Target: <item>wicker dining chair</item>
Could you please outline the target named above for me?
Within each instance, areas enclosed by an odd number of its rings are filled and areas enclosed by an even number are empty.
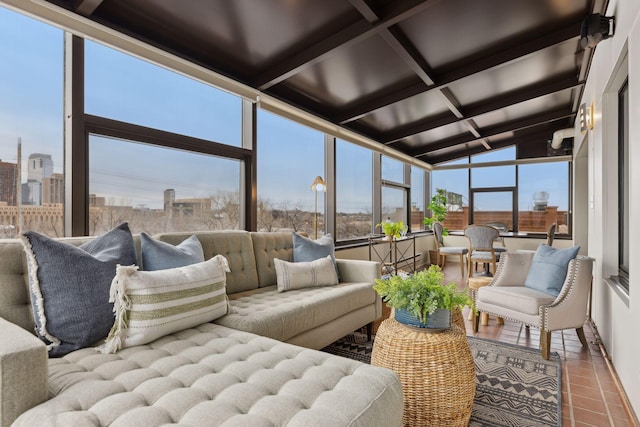
[[[490,265],[493,274],[496,270],[496,264],[498,257],[493,245],[494,241],[499,237],[499,232],[495,227],[484,225],[468,225],[464,231],[464,235],[469,239],[470,245],[468,257],[468,267],[469,277],[472,277],[472,267],[474,262]]]
[[[461,247],[445,246],[443,238],[443,228],[442,224],[435,222],[432,227],[433,229],[436,247],[436,258],[439,265],[441,260],[443,269],[446,263],[446,257],[449,255],[454,255],[459,256],[460,261],[461,277],[464,278],[465,257],[469,251],[467,247]]]

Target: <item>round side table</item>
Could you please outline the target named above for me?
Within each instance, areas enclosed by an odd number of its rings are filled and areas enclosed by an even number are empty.
[[[489,285],[493,279],[493,277],[477,276],[473,276],[468,278],[468,287],[472,290],[473,295],[475,301],[475,292],[482,287]],[[488,323],[489,314],[482,312],[480,314],[480,324],[487,327]],[[497,316],[497,324],[504,324],[503,318]],[[473,320],[473,312],[469,312],[469,320]]]
[[[428,332],[400,324],[394,318],[389,318],[380,325],[375,339],[372,353],[371,364],[394,370],[402,383],[404,402],[403,424],[407,426],[467,426],[471,415],[476,386],[475,365],[465,332],[453,323],[451,329],[438,332]]]

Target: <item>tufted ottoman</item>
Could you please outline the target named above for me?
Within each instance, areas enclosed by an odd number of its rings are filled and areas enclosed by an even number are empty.
[[[400,382],[392,371],[213,324],[206,324],[158,339],[151,344],[122,350],[115,354],[103,355],[93,348],[80,349],[62,358],[49,360],[49,388],[53,398],[22,414],[16,421],[15,426],[158,426],[162,425],[209,426],[397,426],[401,424],[403,402]]]

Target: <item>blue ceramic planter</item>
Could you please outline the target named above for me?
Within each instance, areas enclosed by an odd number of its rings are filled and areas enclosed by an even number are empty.
[[[427,316],[426,323],[420,322],[419,318],[405,310],[401,309],[395,309],[394,317],[396,321],[410,326],[427,329],[449,329],[451,326],[451,314],[450,310],[444,309],[438,309],[431,315]]]

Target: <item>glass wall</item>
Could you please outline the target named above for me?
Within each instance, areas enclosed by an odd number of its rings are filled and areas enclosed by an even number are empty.
[[[469,169],[465,168],[460,169],[436,170],[431,173],[431,195],[436,194],[437,190],[441,189],[445,190],[447,197],[447,204],[448,214],[443,224],[447,228],[451,230],[463,230],[469,223]],[[444,165],[465,165],[469,162],[468,157],[450,162],[442,164]]]
[[[216,143],[237,146],[241,146],[242,103],[241,98],[93,42],[85,41],[85,112],[109,120],[116,132],[133,127],[140,140],[108,137],[98,133],[90,135],[88,144],[89,160],[89,235],[100,234],[127,220],[134,234],[143,231],[151,234],[172,231],[188,231],[218,229],[236,229],[240,227],[240,161],[227,158],[187,151],[191,144],[211,142],[211,152]],[[156,137],[150,139],[162,145],[150,144],[148,128],[152,128]],[[158,130],[164,135],[158,138]]]
[[[63,150],[63,31],[0,7],[0,103],[0,237],[17,237],[20,232],[31,230],[52,236],[63,236],[64,189]]]
[[[546,232],[551,224],[557,223],[556,234],[565,234],[569,233],[569,166],[567,162],[558,162],[554,163],[543,163],[522,165],[518,165],[518,180],[519,184],[518,193],[518,227],[520,231],[535,232]]]
[[[372,194],[373,188],[373,162],[371,150],[356,145],[342,140],[336,139],[336,239],[341,240],[365,237],[372,233],[373,217],[372,212],[373,206]]]
[[[436,170],[431,173],[431,195],[438,189],[446,189],[449,213],[445,222],[446,227],[453,230],[461,230],[469,224],[500,224],[512,231],[545,233],[551,224],[557,223],[557,234],[566,234],[570,232],[569,227],[570,174],[568,162],[553,162],[522,164],[515,164],[516,151],[514,147],[477,155],[440,166],[455,166],[450,169]],[[491,162],[514,162],[509,165],[481,166]]]
[[[133,232],[145,231],[150,234],[171,231],[189,231],[239,228],[240,162],[222,158],[99,136],[91,134],[89,147],[90,235],[101,234],[127,220]]]
[[[85,110],[89,114],[175,133],[236,146],[241,146],[241,98],[173,72],[93,42],[85,41]]]
[[[317,219],[318,236],[324,235],[325,196],[326,192],[312,191],[311,186],[318,175],[324,179],[324,134],[315,130],[259,109],[257,121],[258,169],[258,208],[257,227],[259,231],[279,231],[286,230],[307,232],[312,238],[315,234],[314,224]]]
[[[425,170],[411,165],[411,200],[410,223],[410,231],[413,232],[424,230],[423,220],[425,215]]]

